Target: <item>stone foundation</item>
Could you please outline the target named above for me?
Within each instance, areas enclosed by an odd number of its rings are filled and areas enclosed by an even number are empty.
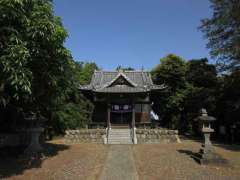
[[[178,132],[177,130],[159,129],[137,129],[136,132],[138,144],[145,143],[173,143],[180,142],[180,140],[178,136]]]
[[[159,129],[136,129],[137,142],[140,144],[143,143],[173,143],[180,142],[180,140],[178,136],[178,132],[177,130]],[[92,143],[105,143],[106,139],[106,130],[104,129],[80,129],[78,130],[67,130],[66,133],[65,138],[65,142],[68,144]]]
[[[77,130],[68,130],[64,133],[66,133],[65,138],[65,142],[68,144],[72,144],[89,143],[104,143],[104,141],[106,137],[106,130],[104,129],[81,129]]]

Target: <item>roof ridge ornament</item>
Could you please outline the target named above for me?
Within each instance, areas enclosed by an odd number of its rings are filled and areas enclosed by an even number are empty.
[[[123,73],[124,71],[124,70],[120,68],[118,71],[119,73]]]

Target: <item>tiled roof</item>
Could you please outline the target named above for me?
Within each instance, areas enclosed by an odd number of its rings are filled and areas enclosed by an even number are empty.
[[[143,92],[147,92],[153,90],[163,89],[166,86],[162,85],[154,85],[152,81],[150,73],[145,71],[95,71],[94,73],[90,84],[85,86],[81,86],[80,89],[83,90],[90,90],[96,92],[117,93],[130,93]],[[119,84],[113,85],[114,82],[120,77],[124,79],[129,84]]]

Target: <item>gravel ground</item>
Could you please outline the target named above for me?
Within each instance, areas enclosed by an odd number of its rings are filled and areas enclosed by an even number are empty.
[[[98,179],[105,162],[107,154],[107,147],[101,144],[82,144],[77,145],[69,146],[62,144],[62,141],[53,141],[47,148],[47,153],[43,153],[47,156],[40,161],[33,162],[31,165],[22,158],[15,159],[9,158],[0,159],[0,176],[0,180],[5,179],[14,180],[79,180],[91,180]],[[1,178],[2,173],[2,179]]]
[[[229,165],[223,167],[211,166],[207,166],[199,165],[192,156],[199,151],[201,145],[199,143],[188,141],[178,144],[160,144],[138,145],[134,146],[134,156],[135,162],[140,180],[161,180],[159,179],[168,180],[173,180],[177,179],[181,180],[185,179],[190,180],[235,180],[240,179],[240,148],[235,148],[235,150],[227,150],[228,146],[223,148],[215,147],[216,151],[229,161]]]
[[[127,180],[135,179],[144,180],[209,180],[240,180],[240,146],[231,146],[215,145],[216,151],[229,161],[229,165],[224,167],[210,166],[204,166],[200,165],[191,157],[194,153],[198,152],[201,144],[193,141],[184,141],[179,144],[156,144],[122,145],[115,145],[109,146],[98,144],[83,144],[67,146],[61,140],[50,142],[46,148],[45,157],[40,161],[33,161],[31,163],[23,158],[16,158],[0,157],[0,180],[4,179],[15,180],[74,180],[96,180],[94,179],[108,180],[112,179],[116,180],[120,179]]]

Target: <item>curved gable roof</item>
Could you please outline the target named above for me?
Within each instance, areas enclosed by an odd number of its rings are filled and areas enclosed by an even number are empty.
[[[153,84],[150,73],[146,71],[95,71],[92,77],[91,83],[90,84],[86,86],[82,86],[81,89],[90,90],[92,90],[98,92],[144,92],[152,90],[161,89],[165,88],[164,87],[163,85],[159,86]],[[122,85],[113,85],[116,80],[121,77],[123,78],[132,86]]]
[[[150,73],[145,71],[126,71],[122,72],[116,71],[95,71],[90,84],[94,85],[92,86],[98,85],[103,86],[112,82],[118,78],[120,76],[122,76],[127,80],[136,86],[152,85],[153,84],[150,76]]]
[[[117,76],[115,77],[110,81],[106,83],[103,87],[108,87],[112,86],[114,82],[115,82],[120,78],[122,77],[123,78],[132,86],[135,87],[138,85],[129,78],[122,72],[119,72]]]

